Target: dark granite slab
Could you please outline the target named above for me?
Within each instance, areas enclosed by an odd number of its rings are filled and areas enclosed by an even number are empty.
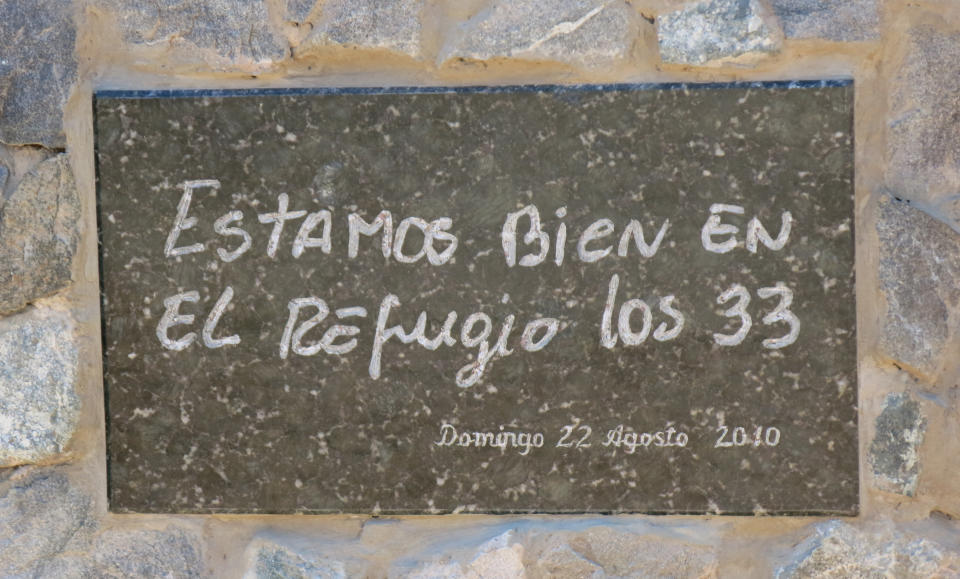
[[[843,82],[756,85],[559,87],[235,93],[101,93],[95,100],[100,221],[110,502],[114,512],[359,513],[533,512],[856,513],[858,506],[857,388],[854,283],[852,85]],[[391,236],[360,233],[383,210],[390,213]],[[538,210],[541,231],[531,232],[532,206]],[[516,211],[516,236],[502,230]],[[356,232],[356,255],[351,257],[350,222]]]

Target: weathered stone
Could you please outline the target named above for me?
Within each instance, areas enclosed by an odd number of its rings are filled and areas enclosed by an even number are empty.
[[[0,207],[2,207],[2,202],[4,198],[4,189],[9,175],[9,171],[7,167],[0,161]]]
[[[670,537],[614,530],[604,527],[596,527],[577,533],[559,533],[550,535],[540,541],[531,540],[527,546],[529,566],[539,570],[546,576],[616,576],[703,577],[715,575],[718,563],[716,550],[712,546],[695,544]]]
[[[919,404],[906,394],[889,394],[884,401],[883,410],[876,420],[876,435],[870,447],[870,459],[875,477],[882,489],[906,495],[913,496],[916,489],[920,466],[919,448],[922,444],[927,423],[921,413]]]
[[[51,294],[67,286],[71,280],[71,269],[79,238],[80,205],[67,154],[62,154],[41,163],[21,181],[14,193],[4,204],[0,218],[0,277],[0,314],[19,310],[34,299]]]
[[[566,531],[552,533],[508,531],[484,543],[465,561],[436,561],[428,563],[413,571],[411,577],[443,577],[452,578],[475,577],[634,577],[639,576],[662,577],[705,577],[716,576],[718,560],[715,548],[663,536],[613,530],[605,527],[595,527],[580,532]]]
[[[127,0],[97,0],[102,9],[115,17],[124,40],[134,44],[152,45],[164,44],[189,50],[199,49],[210,52],[214,58],[204,58],[208,63],[218,68],[227,64],[222,61],[258,64],[266,64],[284,59],[287,54],[287,46],[281,35],[271,29],[266,0],[205,0],[201,2],[186,2],[182,0],[161,0],[146,2]]]
[[[97,567],[97,577],[175,577],[179,578],[200,577],[204,572],[201,542],[197,534],[175,526],[170,526],[162,530],[107,530],[99,536],[92,559]]]
[[[62,124],[62,108],[66,102],[76,77],[76,63],[73,56],[76,33],[71,0],[37,0],[29,2],[0,2],[0,141],[12,144],[38,144],[50,147],[64,147],[65,141]]]
[[[548,2],[542,0],[510,1],[495,1],[462,24],[448,37],[438,59],[441,63],[452,59],[487,60],[502,58],[551,61],[580,66],[597,66],[621,61],[628,56],[636,36],[636,25],[633,11],[627,3],[619,0],[567,0]]]
[[[0,320],[0,465],[4,467],[53,459],[63,453],[73,434],[78,420],[79,400],[75,391],[78,356],[74,338],[74,322],[69,313],[50,309],[32,309],[26,312]]]
[[[945,346],[954,335],[950,321],[951,313],[960,303],[960,237],[946,225],[906,203],[885,196],[880,200],[877,230],[880,244],[879,259],[879,281],[885,297],[886,309],[880,346],[887,356],[923,375],[932,376],[938,371]]]
[[[935,542],[895,530],[890,525],[867,531],[863,531],[841,521],[830,521],[818,526],[814,535],[799,545],[794,552],[794,561],[778,569],[776,576],[780,578],[795,578],[896,577],[900,579],[939,577],[956,577],[960,570],[960,557]]]
[[[526,577],[523,559],[524,547],[516,542],[517,534],[513,531],[507,531],[481,545],[468,562],[431,562],[416,569],[407,576],[413,579],[458,579],[462,578],[477,579],[487,577],[494,577],[508,579]]]
[[[753,57],[778,51],[780,47],[780,34],[776,21],[766,14],[759,0],[706,0],[660,16],[657,22],[661,61],[670,63],[699,65]]]
[[[73,486],[65,475],[49,469],[33,470],[28,468],[6,472],[0,486],[0,573],[4,576],[60,576],[37,573],[65,549],[86,549],[91,533],[96,529],[96,523],[91,514],[91,499]]]
[[[317,0],[288,0],[286,7],[286,20],[293,22],[300,23],[307,21],[309,16],[317,2]]]
[[[906,53],[890,82],[887,142],[888,165],[886,179],[887,187],[898,196],[912,200],[960,231],[960,164],[960,83],[960,33],[940,31],[932,25],[924,24],[911,29],[906,38]]]
[[[248,550],[250,561],[247,571],[244,575],[245,579],[305,579],[312,578],[339,579],[348,577],[344,564],[339,561],[324,558],[304,556],[279,545],[267,542],[257,541]]]
[[[421,53],[421,34],[420,15],[424,0],[328,0],[323,6],[321,19],[315,23],[316,27],[300,46],[299,53],[306,54],[321,47],[338,45],[389,50],[417,58]]]
[[[101,579],[108,576],[95,566],[91,560],[84,555],[62,555],[53,558],[40,560],[33,566],[30,576],[40,578],[73,579]]]
[[[873,40],[879,37],[880,16],[877,0],[772,0],[772,7],[781,24],[785,37],[801,39],[816,38],[835,41],[850,42]]]

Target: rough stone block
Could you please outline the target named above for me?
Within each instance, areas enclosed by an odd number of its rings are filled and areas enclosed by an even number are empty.
[[[515,541],[517,534],[513,531],[508,531],[483,543],[471,557],[464,561],[432,561],[420,566],[408,575],[411,579],[444,578],[449,579],[462,579],[477,577],[491,577],[520,578],[525,577],[525,566],[523,561],[524,547]]]
[[[550,532],[510,530],[487,541],[478,547],[475,552],[461,560],[431,561],[413,570],[408,576],[417,578],[438,577],[458,578],[471,577],[635,577],[639,576],[660,577],[710,577],[716,575],[718,566],[717,554],[714,547],[690,543],[671,536],[668,531],[663,535],[619,531],[600,526],[580,531],[564,531]]]
[[[74,334],[74,322],[69,313],[50,309],[32,309],[24,313],[0,320],[0,466],[5,467],[54,459],[63,453],[73,434],[77,423],[80,403],[75,391],[78,357]]]
[[[780,47],[781,35],[775,20],[765,12],[764,7],[758,0],[706,0],[660,16],[657,22],[659,47],[661,60],[670,63],[699,65],[720,63],[733,60],[740,60],[778,51]]]
[[[201,542],[197,534],[175,526],[169,526],[163,530],[111,530],[103,532],[97,539],[97,543],[92,558],[99,577],[174,577],[181,578],[200,577],[204,575],[204,571]]]
[[[308,18],[314,7],[317,3],[317,0],[287,0],[286,11],[286,21],[301,23],[307,21]]]
[[[7,167],[0,161],[0,207],[4,206],[3,205],[4,195],[4,189],[9,175],[9,171]]]
[[[809,39],[821,39],[844,42],[875,40],[879,37],[880,14],[877,0],[772,0],[773,11],[780,21],[786,38]]]
[[[716,550],[712,546],[690,543],[667,533],[661,534],[639,533],[613,530],[607,527],[598,526],[580,532],[558,533],[531,540],[527,547],[529,566],[547,576],[565,573],[573,577],[571,571],[582,569],[586,570],[585,561],[595,567],[591,572],[594,576],[710,577],[716,574],[718,562]]]
[[[416,58],[421,55],[421,32],[420,17],[424,0],[329,0],[323,5],[321,16],[314,29],[301,45],[298,53],[303,55],[327,46],[348,46],[389,50]]]
[[[325,558],[304,556],[279,545],[264,541],[255,541],[248,549],[248,568],[244,579],[271,579],[275,578],[306,579],[317,577],[322,577],[328,579],[345,579],[348,575],[342,562]]]
[[[153,46],[163,44],[188,50],[199,50],[210,53],[215,57],[204,59],[218,69],[228,62],[266,64],[285,59],[288,47],[280,34],[271,28],[267,0],[203,0],[187,2],[180,0],[159,0],[148,2],[132,0],[96,0],[101,8],[115,18],[123,38],[128,43]]]
[[[879,241],[879,282],[887,304],[880,346],[886,355],[917,373],[928,377],[937,374],[944,349],[954,335],[950,321],[953,310],[960,304],[960,237],[946,225],[906,203],[885,196],[879,201],[877,229]]]
[[[37,144],[49,147],[64,147],[65,143],[62,122],[62,111],[76,78],[77,65],[73,55],[76,35],[71,0],[36,0],[27,2],[15,1],[0,2],[0,142],[11,144]]]
[[[779,568],[776,574],[777,578],[790,579],[836,577],[892,577],[903,578],[956,577],[960,570],[960,557],[934,541],[899,531],[888,525],[868,530],[862,530],[840,521],[830,521],[818,526],[814,535],[802,543],[794,550],[793,561]]]
[[[952,224],[960,232],[960,112],[960,32],[944,32],[928,23],[911,28],[905,40],[906,53],[890,81],[887,145],[888,166],[885,180],[889,189],[897,195],[924,205],[929,212]]]
[[[547,2],[543,0],[505,1],[495,0],[457,28],[446,40],[438,58],[438,62],[460,59],[485,61],[500,58],[551,61],[583,67],[608,65],[628,58],[637,34],[635,16],[632,8],[625,2],[618,0],[564,0]]]
[[[71,282],[71,270],[79,239],[80,203],[66,153],[42,162],[22,180],[12,196],[5,202],[0,220],[0,281],[0,314],[16,311],[36,299],[63,289]]]
[[[874,474],[881,488],[885,490],[913,497],[916,490],[920,468],[919,448],[922,444],[926,428],[926,421],[921,413],[919,404],[906,394],[889,394],[884,401],[881,413],[876,420],[876,433],[869,452]]]
[[[34,470],[29,468],[8,471],[0,475],[0,567],[2,576],[45,577],[61,576],[42,572],[48,565],[52,571],[56,566],[50,561],[66,549],[85,549],[97,525],[91,514],[91,499],[72,485],[66,476],[51,469]]]

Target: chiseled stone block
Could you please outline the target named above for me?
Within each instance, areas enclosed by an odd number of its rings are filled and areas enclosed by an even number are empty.
[[[628,3],[618,0],[565,0],[559,1],[526,0],[522,1],[494,1],[450,32],[438,58],[439,62],[461,59],[484,61],[496,59],[515,59],[559,62],[576,66],[600,66],[618,62],[627,58],[637,35],[638,19]]]
[[[4,203],[0,221],[0,280],[0,314],[16,311],[36,299],[63,289],[70,284],[72,267],[79,239],[80,205],[75,183],[67,155],[62,154],[42,162],[25,176],[9,199]]]
[[[865,41],[879,38],[880,18],[878,0],[771,0],[773,10],[780,22],[786,37],[800,39],[820,39],[845,42]]]
[[[955,230],[960,230],[960,109],[960,31],[940,27],[939,22],[944,16],[913,9],[906,14],[917,22],[908,32],[904,41],[905,53],[889,81],[887,132],[887,151],[888,163],[884,183],[892,193],[920,204],[930,213],[951,224]]]
[[[192,51],[201,50],[201,57],[217,68],[230,67],[225,63],[267,64],[284,59],[288,53],[287,44],[279,33],[271,28],[267,0],[205,0],[201,1],[159,0],[146,2],[135,0],[94,0],[94,4],[117,22],[124,41],[137,45],[166,45]],[[214,58],[206,58],[207,52]]]
[[[72,2],[68,0],[0,1],[0,142],[11,144],[37,144],[49,147],[64,147],[65,143],[62,122],[63,110],[76,77],[77,66],[73,56],[76,33],[73,18]]]
[[[0,467],[51,460],[64,452],[76,428],[80,404],[76,391],[78,356],[74,333],[75,324],[69,313],[60,310],[35,308],[19,314],[0,320]]]
[[[935,376],[944,362],[942,356],[946,346],[956,335],[950,320],[960,302],[960,236],[948,226],[907,203],[884,196],[879,202],[877,228],[879,243],[879,284],[885,299],[886,310],[879,345],[884,354],[917,373],[929,378]]]
[[[315,28],[299,47],[298,54],[309,55],[312,51],[327,46],[348,46],[388,50],[416,58],[421,56],[421,12],[424,4],[423,0],[329,0],[323,4],[320,18],[315,24]]]
[[[678,10],[660,15],[657,21],[658,37],[661,60],[668,63],[697,65],[722,63],[726,61],[776,52],[780,49],[780,31],[774,18],[767,14],[759,0],[706,0],[683,7]]]
[[[920,451],[926,429],[926,421],[920,410],[920,405],[907,394],[889,394],[884,401],[882,410],[875,423],[876,431],[874,439],[870,446],[869,455],[875,477],[882,489],[912,497],[916,491],[920,469]]]

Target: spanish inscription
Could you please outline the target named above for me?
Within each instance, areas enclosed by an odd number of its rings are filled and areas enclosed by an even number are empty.
[[[758,514],[856,513],[858,500],[854,278],[852,86],[844,81],[706,86],[539,87],[100,94],[95,99],[110,501],[115,512],[252,513],[648,512]]]

